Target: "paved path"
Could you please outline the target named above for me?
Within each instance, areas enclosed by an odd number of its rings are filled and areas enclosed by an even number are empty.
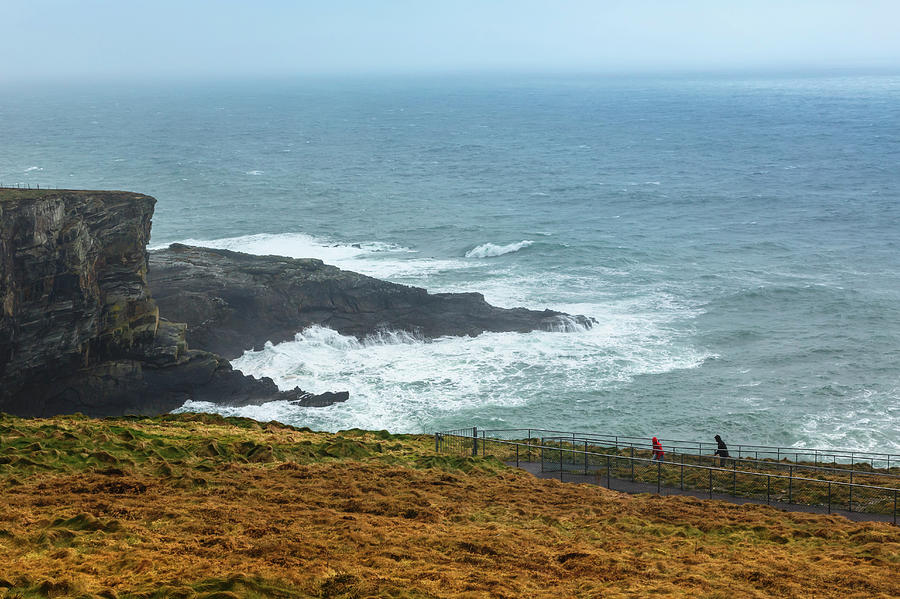
[[[626,479],[614,478],[608,479],[604,476],[576,474],[568,472],[542,472],[541,463],[520,461],[517,466],[539,478],[560,480],[564,482],[600,485],[618,491],[635,494],[644,493],[656,494],[658,489],[656,484],[630,481]],[[829,513],[827,507],[770,501],[768,505],[787,511],[804,512],[822,514],[830,513],[840,515],[854,521],[872,521],[895,522],[892,514],[879,514],[832,509]],[[661,486],[658,493],[663,496],[674,495],[691,496],[696,498],[721,500],[736,504],[744,504],[748,503],[766,505],[766,499],[746,497],[738,497],[722,493],[709,493],[701,490],[693,489],[682,490],[676,487]],[[516,461],[511,461],[507,465],[516,466]]]

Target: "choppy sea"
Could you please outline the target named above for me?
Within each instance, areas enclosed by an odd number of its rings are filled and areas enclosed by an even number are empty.
[[[595,317],[596,328],[570,333],[491,334],[426,342],[401,333],[360,341],[318,327],[298,332],[295,340],[247,353],[233,363],[244,372],[272,377],[279,385],[315,391],[350,390],[349,402],[325,408],[299,408],[281,403],[225,411],[203,403],[186,406],[331,430],[356,427],[415,432],[467,427],[538,427],[707,440],[717,433],[729,441],[900,452],[900,76],[651,78],[518,76],[325,79],[0,89],[0,184],[134,190],[158,197],[151,245],[180,241],[256,253],[320,258],[337,266],[434,291],[481,291],[494,305],[556,309]]]

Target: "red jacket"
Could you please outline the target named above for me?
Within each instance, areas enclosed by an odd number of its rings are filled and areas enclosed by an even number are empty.
[[[653,454],[653,458],[655,459],[664,460],[664,452],[661,444],[657,438],[653,436],[652,440]]]

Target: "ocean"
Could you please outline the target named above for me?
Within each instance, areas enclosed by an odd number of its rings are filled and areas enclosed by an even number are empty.
[[[187,82],[0,89],[0,184],[140,191],[158,198],[151,246],[178,241],[255,253],[320,258],[336,266],[433,291],[480,291],[493,305],[556,309],[595,317],[595,328],[567,333],[492,334],[425,341],[394,331],[361,342],[321,327],[299,331],[295,340],[245,353],[233,366],[249,374],[272,377],[280,386],[311,391],[350,390],[350,401],[325,408],[298,408],[281,402],[234,410],[193,403],[185,407],[331,430],[356,427],[404,432],[428,432],[466,426],[488,428],[538,427],[674,439],[711,440],[715,433],[732,442],[900,453],[900,76],[786,76],[646,77],[457,75],[442,77],[319,78],[284,81]]]

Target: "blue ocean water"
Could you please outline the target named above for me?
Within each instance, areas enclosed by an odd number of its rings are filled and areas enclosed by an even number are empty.
[[[349,389],[351,401],[324,409],[302,409],[279,403],[227,412],[333,430],[355,426],[415,432],[475,425],[490,428],[534,426],[672,438],[710,438],[718,432],[729,441],[900,452],[900,76],[644,78],[520,76],[332,79],[0,90],[0,183],[137,190],[158,197],[152,245],[189,241],[252,252],[318,257],[343,267],[436,291],[481,291],[495,305],[559,309],[596,317],[596,328],[572,333],[493,334],[427,343],[395,332],[361,342],[319,327],[298,333],[297,340],[246,354],[234,364],[246,372],[273,377],[280,385],[316,391]]]

